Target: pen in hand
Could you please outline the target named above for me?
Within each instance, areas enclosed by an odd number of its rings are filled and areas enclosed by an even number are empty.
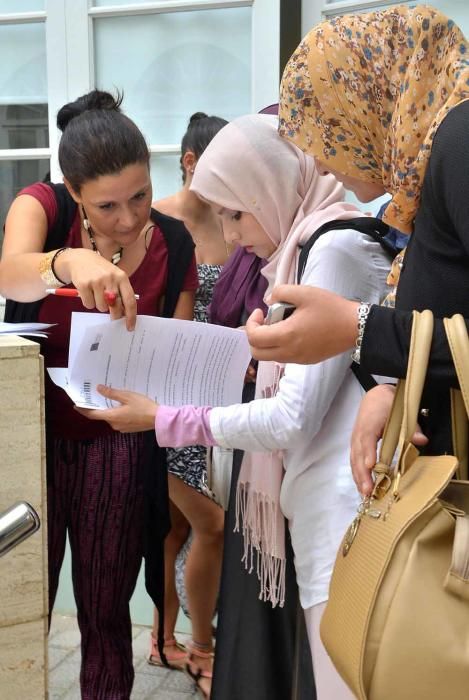
[[[77,289],[71,288],[52,288],[45,290],[46,294],[54,295],[58,296],[74,298],[79,298],[80,295]],[[114,292],[104,292],[105,299],[110,305],[114,304],[117,298],[117,294]],[[135,294],[135,299],[139,300],[140,296],[137,294]]]

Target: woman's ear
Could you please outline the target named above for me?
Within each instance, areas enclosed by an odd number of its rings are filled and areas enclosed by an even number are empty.
[[[64,184],[68,191],[70,195],[74,200],[77,204],[81,204],[81,199],[79,195],[74,189],[69,181],[64,177],[63,180]]]
[[[184,154],[182,158],[182,164],[187,176],[188,174],[193,175],[195,170],[196,162],[197,164],[197,159],[193,151],[188,150]]]

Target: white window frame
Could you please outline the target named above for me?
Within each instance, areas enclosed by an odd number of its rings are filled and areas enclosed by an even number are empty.
[[[46,33],[48,76],[50,145],[47,156],[51,158],[51,180],[61,179],[61,175],[57,160],[57,148],[60,135],[55,125],[55,116],[63,104],[94,88],[94,69],[93,22],[99,18],[190,11],[243,7],[252,7],[252,38],[251,61],[252,76],[251,107],[253,112],[277,100],[280,77],[279,68],[280,40],[280,0],[161,0],[147,3],[102,7],[92,7],[91,0],[46,0],[46,13],[34,13],[42,16],[47,15]],[[180,144],[150,144],[151,154],[180,154]],[[64,60],[57,60],[58,55],[64,56]],[[37,158],[37,148],[33,154]]]
[[[49,159],[51,155],[51,149],[50,148],[14,149],[0,149],[0,161],[21,160],[32,160]],[[19,24],[42,23],[46,22],[47,15],[46,11],[34,11],[30,12],[21,12],[0,14],[0,26],[12,24]],[[8,103],[8,98],[4,98],[1,103]],[[16,96],[14,101],[18,103]]]

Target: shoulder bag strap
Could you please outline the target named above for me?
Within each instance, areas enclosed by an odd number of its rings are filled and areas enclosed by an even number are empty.
[[[445,318],[444,325],[449,345],[461,391],[451,390],[452,427],[453,431],[453,446],[459,461],[457,476],[461,479],[467,479],[468,445],[468,427],[467,418],[469,414],[469,339],[465,320],[461,314],[456,314],[451,319]],[[451,566],[444,583],[445,589],[459,597],[469,600],[469,515],[463,511],[456,518]],[[453,482],[456,488],[457,483]]]
[[[385,240],[385,236],[389,233],[389,226],[379,219],[371,217],[358,217],[353,219],[337,220],[333,220],[325,223],[314,232],[308,240],[301,248],[299,259],[297,274],[297,282],[300,283],[307,261],[310,252],[315,243],[323,234],[333,230],[354,230],[367,235],[380,244],[383,249],[392,261],[398,252],[389,242]]]
[[[309,254],[317,240],[324,234],[332,230],[355,230],[360,232],[369,236],[379,243],[392,260],[397,252],[384,238],[389,232],[389,227],[379,219],[368,217],[359,217],[354,219],[342,220],[333,220],[325,223],[315,231],[301,248],[298,264],[297,277],[297,283],[300,284],[307,262]],[[366,392],[378,384],[371,374],[367,372],[356,362],[352,362],[351,369],[361,386]]]
[[[456,473],[456,478],[462,480],[468,480],[468,462],[469,446],[468,417],[465,407],[463,397],[460,390],[455,389],[451,389],[451,415],[452,435],[453,449],[459,463],[458,469]]]
[[[458,478],[468,479],[468,431],[469,399],[469,342],[466,324],[462,315],[456,314],[451,319],[445,318],[443,322],[461,390],[451,389],[451,407],[452,427],[453,447],[460,464],[458,471]]]

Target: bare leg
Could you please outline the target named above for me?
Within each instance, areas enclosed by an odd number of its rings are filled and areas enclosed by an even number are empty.
[[[165,609],[164,632],[165,640],[173,640],[176,622],[179,609],[179,603],[175,583],[175,560],[181,548],[184,544],[189,534],[190,526],[187,520],[178,508],[170,500],[170,507],[171,529],[165,541]],[[157,639],[158,621],[158,611],[154,607],[154,616],[152,634],[154,639]],[[171,657],[171,649],[168,647],[167,653]]]
[[[332,698],[335,700],[353,700],[354,696],[339,675],[325,649],[320,638],[319,631],[320,621],[326,605],[326,603],[321,603],[304,610],[306,626],[311,649],[314,671],[317,699],[320,700],[328,700]]]
[[[189,522],[193,533],[193,539],[186,563],[185,577],[188,603],[192,623],[193,639],[199,649],[205,652],[212,652],[212,620],[214,613],[219,589],[223,543],[224,511],[207,497],[201,494],[177,477],[170,474],[168,478],[170,497]],[[211,670],[212,658],[197,658],[197,664],[204,671]],[[204,689],[207,684],[210,688],[210,680],[203,678],[199,683]]]

